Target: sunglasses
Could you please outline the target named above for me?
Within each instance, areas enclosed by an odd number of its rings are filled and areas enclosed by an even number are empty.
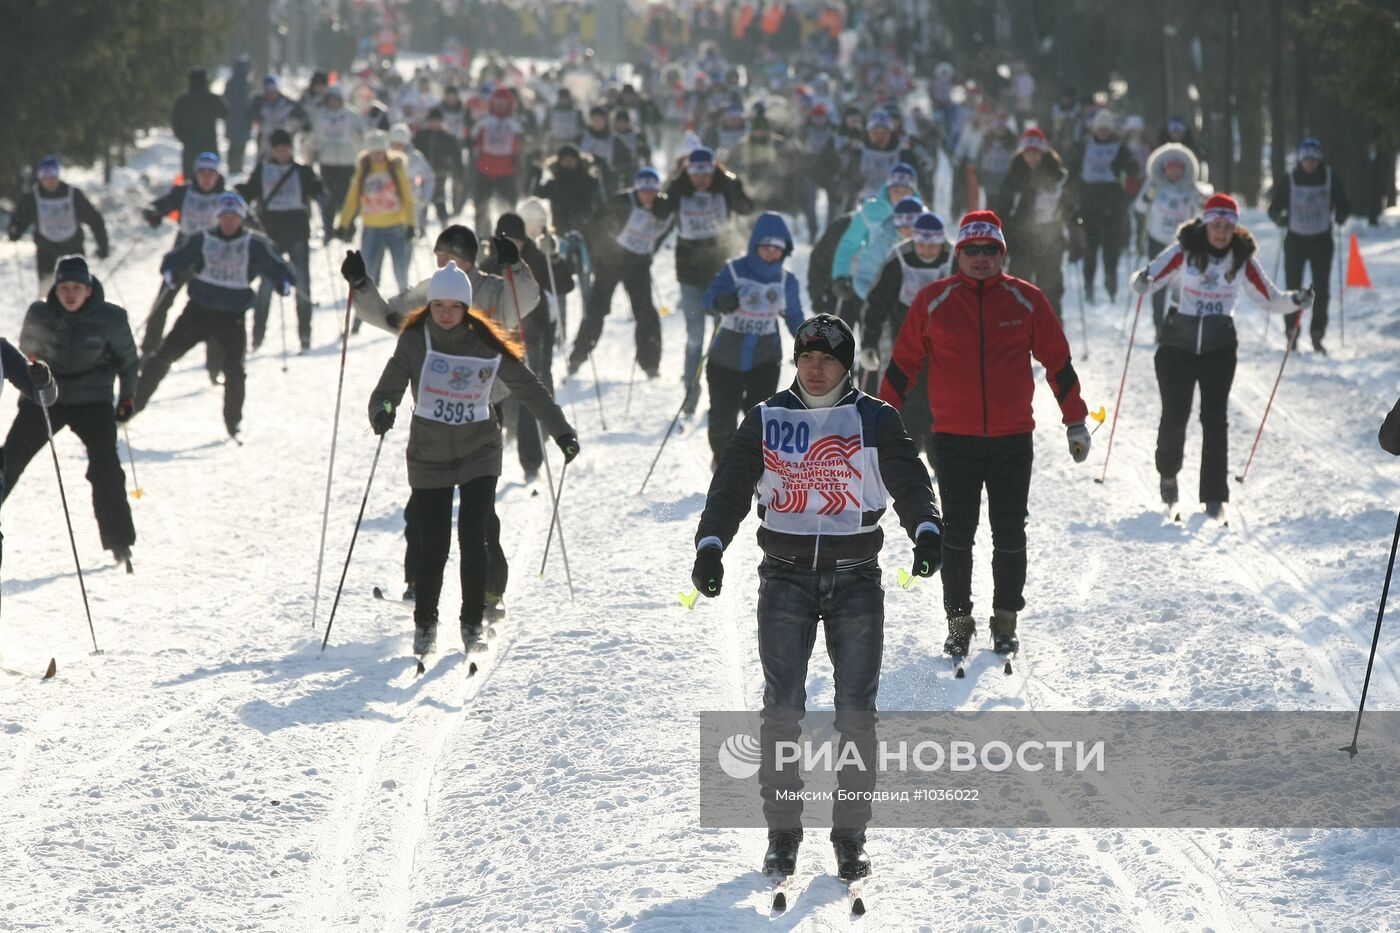
[[[999,245],[991,243],[974,243],[962,247],[961,251],[966,255],[974,257],[987,256],[994,256],[1000,253],[1001,249]]]

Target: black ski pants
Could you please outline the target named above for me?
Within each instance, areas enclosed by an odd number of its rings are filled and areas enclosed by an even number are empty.
[[[945,614],[950,617],[972,614],[971,583],[973,563],[973,547],[980,516],[982,489],[986,489],[993,548],[993,608],[1019,613],[1026,605],[1023,594],[1027,572],[1027,506],[1033,462],[1033,438],[1031,433],[996,437],[969,436],[935,432],[933,440],[934,466],[943,505],[942,564],[941,576]]]
[[[741,415],[776,392],[780,371],[780,362],[758,365],[746,373],[722,367],[712,359],[706,364],[710,398],[708,438],[715,461],[721,457],[733,437]]]
[[[172,365],[197,344],[203,342],[219,348],[218,358],[225,375],[223,414],[226,428],[232,433],[240,426],[246,389],[244,358],[247,336],[243,312],[216,311],[196,304],[192,301],[187,306],[156,352],[142,367],[135,397],[136,411],[142,411]]]
[[[1334,244],[1331,233],[1304,236],[1289,232],[1284,238],[1284,261],[1285,287],[1290,290],[1302,288],[1305,266],[1310,266],[1315,297],[1311,310],[1310,335],[1314,344],[1319,344],[1325,338],[1329,317],[1331,267],[1334,260]],[[1285,315],[1287,332],[1290,336],[1298,326],[1302,311]]]
[[[1162,405],[1155,458],[1157,470],[1162,477],[1175,477],[1182,467],[1184,442],[1196,387],[1200,385],[1201,405],[1199,418],[1203,432],[1199,487],[1200,502],[1229,502],[1228,467],[1228,398],[1236,366],[1236,346],[1201,354],[1173,346],[1161,346],[1156,352],[1154,359]]]
[[[588,359],[597,344],[610,309],[612,297],[618,285],[622,285],[628,297],[636,324],[635,337],[637,363],[650,378],[659,372],[661,349],[661,333],[658,313],[653,301],[650,258],[637,257],[619,262],[601,257],[595,271],[595,277],[570,356],[571,362],[580,365]]]
[[[458,512],[458,537],[461,563],[460,577],[463,600],[460,619],[474,625],[480,625],[486,593],[498,598],[504,594],[508,577],[506,557],[500,543],[500,522],[495,509],[496,476],[476,478],[458,487],[412,490],[405,512],[407,547],[405,555],[405,580],[416,585],[415,621],[436,621],[446,561],[450,550],[454,490],[460,492]]]
[[[112,404],[106,401],[68,405],[60,401],[49,407],[49,417],[56,436],[64,426],[69,427],[86,448],[88,459],[87,479],[91,486],[93,506],[103,549],[129,548],[135,543],[136,537],[125,484],[125,477],[117,450],[116,425]],[[4,443],[2,465],[4,473],[3,491],[0,496],[7,497],[32,459],[47,444],[48,436],[42,407],[26,399],[21,399],[17,413]]]
[[[554,391],[551,367],[555,340],[554,325],[547,310],[540,308],[524,318],[523,325],[527,365],[536,375],[552,396]],[[529,474],[535,474],[542,465],[544,456],[538,422],[526,406],[508,398],[507,405],[515,409],[518,456],[522,467]]]

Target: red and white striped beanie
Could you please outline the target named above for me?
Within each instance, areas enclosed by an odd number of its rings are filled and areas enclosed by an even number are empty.
[[[966,244],[976,242],[993,242],[999,245],[1002,251],[1007,249],[1000,219],[992,210],[966,212],[961,220],[955,246],[959,250]]]
[[[1209,223],[1215,220],[1225,220],[1233,224],[1238,224],[1239,218],[1239,206],[1234,198],[1226,194],[1214,194],[1204,205],[1202,216],[1204,222]]]

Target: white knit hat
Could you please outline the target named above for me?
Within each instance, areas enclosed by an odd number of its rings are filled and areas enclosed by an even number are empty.
[[[374,130],[367,134],[365,138],[365,149],[370,152],[387,150],[389,142],[389,138],[387,133],[381,130]]]
[[[429,282],[427,296],[429,301],[438,300],[458,301],[469,308],[472,303],[472,287],[468,276],[457,266],[456,262],[450,260],[447,265],[435,272]]]
[[[388,133],[388,141],[390,145],[400,145],[407,146],[411,144],[412,134],[409,126],[405,123],[397,123],[392,125]]]

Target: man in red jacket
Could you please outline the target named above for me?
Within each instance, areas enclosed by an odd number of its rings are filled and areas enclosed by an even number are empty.
[[[1049,302],[1038,287],[1002,272],[1006,249],[1000,219],[991,211],[974,211],[963,216],[954,247],[957,273],[926,286],[917,295],[902,325],[879,396],[899,408],[927,360],[935,471],[944,505],[942,586],[949,631],[944,650],[958,660],[966,656],[975,627],[971,597],[972,551],[985,484],[993,542],[993,614],[989,622],[995,651],[1005,654],[1017,651],[1016,618],[1025,603],[1023,595],[1027,567],[1025,522],[1033,459],[1033,358],[1045,367],[1048,382],[1063,413],[1071,455],[1077,463],[1086,460],[1091,442],[1083,421],[1087,415],[1065,335]]]

